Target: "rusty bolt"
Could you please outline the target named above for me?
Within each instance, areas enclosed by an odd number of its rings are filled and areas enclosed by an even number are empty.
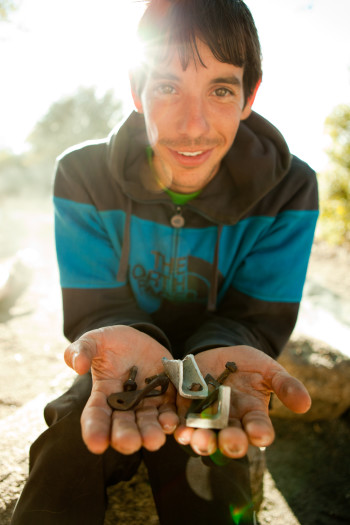
[[[237,370],[237,365],[233,362],[227,362],[225,366],[226,368],[226,370],[220,374],[216,381],[220,384],[223,384],[224,382],[230,374],[236,372]]]
[[[130,370],[128,379],[125,381],[123,385],[124,391],[129,392],[127,391],[132,391],[136,390],[137,386],[135,379],[137,374],[138,368],[137,366],[133,366]]]

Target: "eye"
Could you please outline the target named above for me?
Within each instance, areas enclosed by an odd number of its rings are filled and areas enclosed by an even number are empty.
[[[215,89],[213,93],[216,96],[221,98],[226,97],[232,96],[234,95],[233,91],[227,88],[223,87],[218,87],[220,88]]]
[[[168,84],[161,84],[156,87],[156,92],[162,95],[168,95],[176,93],[174,87]]]

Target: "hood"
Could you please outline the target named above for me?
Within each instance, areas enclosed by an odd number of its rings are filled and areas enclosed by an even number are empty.
[[[241,122],[233,145],[223,160],[219,172],[201,192],[199,196],[187,205],[193,208],[217,224],[234,224],[248,212],[258,201],[278,184],[288,171],[291,160],[289,149],[282,135],[272,124],[254,111],[247,120]],[[160,199],[169,200],[167,193],[151,191],[150,183],[154,178],[146,158],[146,148],[148,144],[143,115],[133,112],[119,128],[111,132],[108,143],[108,164],[112,174],[126,195],[133,200],[144,202],[159,202]]]
[[[259,200],[276,186],[286,174],[290,166],[291,158],[286,142],[277,129],[261,116],[253,112],[247,120],[241,122],[234,143],[222,162],[220,169],[216,175],[197,197],[191,201],[187,205],[218,225],[218,234],[213,259],[213,268],[207,307],[208,311],[215,311],[217,303],[218,277],[218,259],[221,231],[224,224],[234,224],[250,210]],[[146,150],[148,143],[143,116],[133,112],[121,126],[110,134],[107,153],[109,169],[124,193],[128,197],[122,254],[117,279],[120,283],[126,280],[130,247],[130,222],[132,201],[145,202],[158,202],[162,200],[171,202],[166,192],[152,191],[151,183],[155,178],[147,161]]]

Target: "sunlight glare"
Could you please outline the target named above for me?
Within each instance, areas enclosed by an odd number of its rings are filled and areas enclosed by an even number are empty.
[[[144,49],[142,44],[138,38],[136,34],[132,35],[131,36],[126,28],[123,32],[125,36],[121,36],[121,40],[128,42],[127,51],[121,55],[118,59],[119,63],[121,67],[124,71],[129,71],[134,69],[144,61]]]
[[[25,140],[38,120],[46,113],[53,102],[73,93],[80,87],[95,86],[100,93],[113,89],[117,98],[123,99],[125,109],[133,106],[129,88],[128,71],[142,56],[136,37],[137,24],[147,4],[141,0],[102,0],[97,4],[91,0],[51,0],[36,0],[32,2],[22,2],[0,39],[0,53],[2,57],[2,95],[0,99],[0,148],[11,147],[18,153],[26,148]],[[334,0],[331,5],[327,0],[310,1],[306,0],[271,1],[268,8],[259,0],[247,0],[257,24],[262,44],[264,77],[254,108],[282,131],[293,152],[301,157],[317,169],[325,164],[323,125],[325,118],[338,103],[349,103],[349,34],[347,24],[350,7],[348,0]],[[276,24],[276,20],[289,22]]]

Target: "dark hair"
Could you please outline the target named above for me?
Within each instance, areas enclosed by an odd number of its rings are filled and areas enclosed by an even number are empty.
[[[190,59],[197,57],[204,66],[196,45],[196,39],[203,41],[210,49],[216,59],[222,62],[229,63],[239,67],[244,67],[243,86],[246,99],[252,94],[256,85],[262,76],[261,63],[261,50],[257,30],[251,14],[245,3],[240,0],[150,0],[138,28],[138,35],[145,48],[145,55],[154,55],[160,59],[164,59],[168,56],[169,46],[173,45],[177,48],[183,68],[186,69]]]

